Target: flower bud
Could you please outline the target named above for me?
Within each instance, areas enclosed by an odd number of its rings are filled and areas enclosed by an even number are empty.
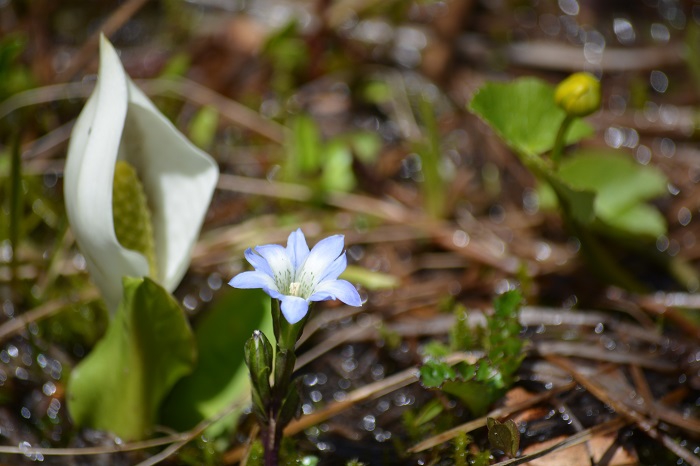
[[[266,405],[271,399],[270,377],[273,361],[273,353],[272,346],[262,331],[255,330],[244,346],[244,356],[246,364],[249,369],[252,387],[254,405],[259,415],[265,416],[266,410]]]
[[[579,72],[571,75],[560,83],[556,88],[554,97],[556,104],[564,110],[569,116],[581,117],[589,115],[596,111],[600,107],[601,97],[600,82],[593,75],[583,72]]]

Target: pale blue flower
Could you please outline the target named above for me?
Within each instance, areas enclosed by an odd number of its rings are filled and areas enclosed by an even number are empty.
[[[343,251],[344,243],[344,235],[334,235],[319,241],[310,252],[301,228],[290,234],[286,248],[279,245],[262,245],[245,251],[245,258],[256,270],[240,273],[229,282],[230,286],[243,289],[260,288],[273,298],[278,299],[281,303],[281,312],[290,324],[298,323],[307,313],[310,302],[337,299],[351,306],[361,306],[361,299],[355,287],[347,281],[337,278],[347,267],[346,255]]]

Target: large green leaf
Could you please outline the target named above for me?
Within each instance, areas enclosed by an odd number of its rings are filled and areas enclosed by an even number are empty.
[[[156,421],[159,406],[176,381],[191,371],[196,358],[194,338],[184,313],[171,295],[155,282],[147,278],[124,277],[123,282],[124,296],[104,337],[87,357],[73,369],[68,385],[67,403],[70,414],[76,425],[110,431],[126,440],[141,439],[148,435]]]
[[[257,328],[269,336],[272,332],[271,325],[270,298],[259,290],[243,290],[230,288],[223,292],[202,317],[196,326],[195,333],[198,352],[198,363],[192,374],[180,380],[164,403],[161,412],[161,419],[167,425],[182,430],[190,428],[203,419],[212,417],[240,397],[248,394],[249,388],[248,372],[244,362],[244,343]]]
[[[553,148],[558,130],[566,115],[554,102],[554,89],[543,81],[533,78],[522,78],[509,83],[487,83],[475,94],[469,105],[469,109],[490,125],[493,130],[517,153],[524,165],[539,178],[549,183],[559,199],[563,202],[567,215],[582,224],[587,224],[594,219],[594,193],[586,190],[573,187],[556,173],[553,167],[540,156]],[[571,144],[592,133],[592,127],[580,120],[575,120],[571,125],[567,134],[566,143]]]
[[[589,150],[576,152],[562,161],[558,173],[561,178],[576,188],[596,192],[594,207],[596,216],[606,225],[621,233],[656,237],[666,232],[666,224],[662,215],[654,208],[643,203],[665,194],[667,189],[667,179],[664,174],[654,167],[636,164],[631,158],[610,150]],[[544,190],[542,199],[545,206],[552,200],[547,198],[548,194]]]
[[[542,154],[553,148],[557,132],[566,115],[554,102],[554,88],[545,82],[535,78],[522,78],[508,83],[489,82],[477,91],[469,106],[470,110],[486,121],[503,139],[510,146],[517,151],[532,154]],[[592,128],[582,120],[575,120],[567,133],[566,144],[572,144],[593,133]]]

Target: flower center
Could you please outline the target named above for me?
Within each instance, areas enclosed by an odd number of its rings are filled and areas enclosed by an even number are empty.
[[[297,282],[291,282],[289,286],[289,293],[290,295],[300,297],[301,285],[301,283]]]

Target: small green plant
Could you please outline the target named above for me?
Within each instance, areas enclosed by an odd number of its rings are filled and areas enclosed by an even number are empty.
[[[334,191],[343,192],[351,191],[357,185],[357,180],[353,172],[353,161],[356,156],[360,162],[369,163],[374,161],[379,151],[381,143],[377,135],[367,132],[357,132],[344,134],[324,140],[316,123],[309,115],[299,114],[289,120],[290,136],[284,170],[286,179],[293,182],[308,180],[317,193],[323,194]]]
[[[505,392],[516,380],[516,373],[524,357],[523,349],[524,341],[519,337],[520,329],[518,315],[522,300],[522,294],[517,290],[511,290],[496,298],[494,302],[494,313],[487,317],[486,325],[481,329],[479,345],[486,354],[475,363],[461,362],[455,365],[448,364],[444,359],[450,349],[434,341],[424,349],[426,359],[420,370],[421,383],[427,388],[438,388],[444,392],[457,398],[465,404],[474,415],[483,415],[490,405],[502,396]],[[467,348],[455,347],[464,340],[453,340],[453,348],[459,350],[475,349],[471,346]]]
[[[634,291],[643,291],[644,287],[627,271],[621,267],[601,243],[599,237],[604,236],[619,241],[628,249],[645,250],[651,255],[649,245],[667,231],[666,223],[659,211],[646,202],[666,193],[667,180],[663,173],[653,167],[636,164],[629,155],[619,150],[580,150],[572,152],[563,157],[564,147],[578,142],[592,134],[592,128],[580,118],[593,112],[600,106],[600,84],[593,76],[578,72],[561,83],[556,90],[545,82],[532,78],[522,78],[509,83],[488,83],[478,90],[469,105],[469,109],[489,125],[507,145],[513,149],[523,163],[541,181],[540,196],[542,207],[558,206],[564,220],[572,233],[578,236],[587,260],[606,279],[618,285]],[[667,268],[679,282],[692,289],[700,284],[695,274],[679,263],[679,258],[666,258]]]

